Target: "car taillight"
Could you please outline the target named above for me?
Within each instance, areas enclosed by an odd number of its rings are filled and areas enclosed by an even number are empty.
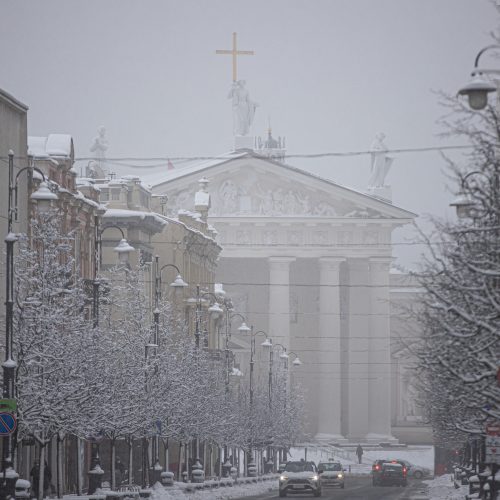
[[[404,475],[408,472],[407,471],[406,467],[403,467],[403,473]]]
[[[374,468],[375,470],[379,470],[380,468],[380,466],[379,465],[375,465]]]

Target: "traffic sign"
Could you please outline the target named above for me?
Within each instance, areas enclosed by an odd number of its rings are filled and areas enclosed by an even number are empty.
[[[0,436],[5,436],[11,434],[15,431],[17,425],[17,421],[15,415],[11,413],[7,412],[0,412]]]
[[[486,463],[495,464],[500,464],[500,436],[494,435],[487,435],[485,439],[485,452],[486,456],[485,458]]]
[[[486,434],[489,436],[500,436],[500,424],[496,423],[498,424],[488,424],[486,427]]]
[[[15,413],[17,410],[17,403],[16,399],[0,399],[0,412],[4,411],[6,412]]]

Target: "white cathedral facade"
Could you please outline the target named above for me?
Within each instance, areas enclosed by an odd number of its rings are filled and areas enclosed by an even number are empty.
[[[391,236],[394,229],[411,222],[416,215],[394,205],[381,197],[352,190],[283,162],[282,145],[276,142],[269,148],[237,150],[218,159],[166,172],[153,187],[153,193],[168,196],[167,209],[174,217],[179,209],[190,209],[201,178],[209,181],[210,204],[209,222],[218,231],[218,241],[223,248],[217,271],[217,280],[231,297],[236,311],[245,317],[248,325],[266,332],[273,342],[298,355],[303,363],[293,374],[293,380],[300,382],[305,390],[308,413],[306,430],[311,437],[332,443],[365,443],[430,442],[430,434],[418,415],[411,386],[411,373],[405,370],[406,359],[398,352],[397,341],[406,321],[396,309],[398,304],[410,302],[419,289],[410,287],[404,276],[391,273],[392,251]],[[261,369],[265,372],[267,357],[261,353]],[[239,339],[239,346],[249,346],[248,339]],[[388,189],[381,187],[384,196]],[[246,359],[242,352],[241,363]]]

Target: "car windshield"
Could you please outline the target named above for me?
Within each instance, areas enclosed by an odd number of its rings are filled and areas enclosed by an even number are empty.
[[[342,468],[340,463],[320,463],[318,467],[318,469],[321,469],[325,471],[340,471],[343,469]]]
[[[402,465],[398,464],[388,463],[384,463],[383,465],[383,469],[386,470],[395,471],[400,470],[402,469]]]
[[[308,471],[314,472],[314,467],[312,463],[308,462],[289,462],[286,464],[285,471],[288,472],[292,472],[294,473]]]

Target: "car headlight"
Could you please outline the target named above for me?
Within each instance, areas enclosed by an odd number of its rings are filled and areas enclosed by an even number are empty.
[[[320,478],[319,477],[318,475],[314,475],[310,478],[314,481],[316,481]]]
[[[281,475],[280,477],[280,481],[285,481],[289,478],[285,475]]]
[[[343,478],[343,474],[341,473],[339,473],[337,477],[339,478]]]

